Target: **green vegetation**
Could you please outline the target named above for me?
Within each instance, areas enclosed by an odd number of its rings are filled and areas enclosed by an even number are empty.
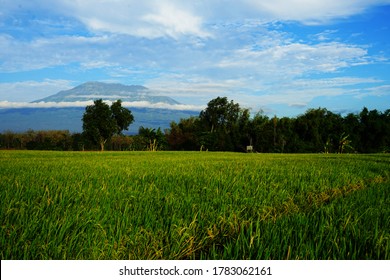
[[[130,136],[121,134],[122,130],[127,130],[134,119],[131,112],[121,106],[120,100],[114,103],[110,107],[101,100],[95,100],[95,105],[87,106],[83,119],[83,134],[77,133],[72,134],[68,131],[29,131],[22,133],[15,133],[11,131],[0,132],[0,149],[57,150],[65,151],[94,150],[135,151],[177,150],[182,151],[197,151],[201,150],[247,152],[248,145],[250,151],[266,153],[379,153],[388,153],[390,149],[390,109],[382,112],[365,108],[358,114],[351,113],[345,116],[331,112],[324,108],[312,109],[307,110],[305,114],[292,118],[275,116],[271,118],[260,112],[251,117],[249,109],[242,109],[238,103],[229,102],[226,97],[219,97],[210,101],[205,109],[201,111],[199,115],[181,119],[178,123],[171,121],[169,129],[151,128],[140,126],[137,135]]]
[[[198,152],[66,152],[0,151],[1,259],[386,259],[390,259],[390,156],[386,154],[369,155],[313,154],[301,155],[216,153]]]
[[[84,138],[100,146],[100,150],[103,151],[107,141],[111,139],[115,134],[120,135],[123,130],[127,130],[129,126],[134,120],[134,118],[130,110],[122,107],[120,99],[112,103],[111,107],[102,101],[102,99],[94,100],[94,105],[88,105],[82,119],[83,123],[83,130]]]
[[[285,153],[341,153],[346,152],[373,153],[390,151],[390,109],[382,113],[375,110],[369,111],[366,107],[358,114],[349,114],[344,117],[334,113],[324,108],[310,109],[295,118],[284,117],[280,118],[276,116],[270,118],[260,112],[251,117],[248,109],[243,109],[232,101],[228,102],[227,98],[219,97],[210,101],[206,109],[200,113],[199,117],[194,117],[183,119],[178,123],[172,122],[166,136],[169,147],[174,150],[198,150],[202,147],[210,151],[230,151],[245,152],[248,145],[252,146],[253,150],[258,152]]]

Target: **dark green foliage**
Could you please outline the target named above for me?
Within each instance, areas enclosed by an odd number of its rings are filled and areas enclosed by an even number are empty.
[[[226,98],[219,97],[209,102],[205,110],[201,112],[198,118],[182,119],[179,123],[171,122],[171,128],[167,133],[167,139],[171,149],[176,150],[197,150],[201,148],[205,150],[230,151],[245,151],[246,146],[252,145],[255,152],[306,153],[344,153],[356,152],[365,153],[390,152],[390,109],[382,113],[375,110],[369,111],[365,107],[359,115],[351,113],[344,117],[329,111],[325,108],[309,109],[306,113],[294,118],[279,118],[275,116],[271,118],[260,112],[250,118],[249,111],[232,102],[228,102]]]
[[[59,150],[63,151],[72,150],[73,136],[70,132],[66,130],[46,131],[36,131],[30,130],[24,133],[16,133],[8,131],[0,135],[0,147],[6,149],[18,149],[41,150]]]
[[[159,127],[156,131],[156,129],[149,128],[145,128],[141,126],[139,129],[138,138],[138,142],[140,142],[142,147],[140,150],[156,151],[159,150],[166,150],[167,146],[167,142],[165,136]]]
[[[127,130],[129,126],[134,120],[133,116],[129,110],[121,106],[121,101],[119,100],[113,103],[111,107],[103,102],[102,99],[94,101],[94,105],[88,105],[82,119],[83,123],[83,131],[84,137],[94,143],[99,145],[102,152],[104,149],[105,143],[112,138],[112,136],[116,134],[120,134],[123,130]]]
[[[134,118],[131,112],[127,109],[123,107],[122,108],[121,102],[122,104],[121,100],[117,100],[116,102],[112,103],[111,109],[113,118],[115,119],[116,123],[117,131],[116,129],[116,134],[121,134],[123,130],[128,130],[130,124],[134,122]]]
[[[200,123],[199,118],[195,117],[191,117],[187,119],[181,119],[179,123],[173,121],[170,125],[170,130],[166,134],[167,142],[171,150],[189,150],[187,151],[195,150],[199,150],[204,143],[201,143],[199,139],[200,137],[199,133],[200,129]]]
[[[200,133],[198,133],[199,144],[209,150],[216,151],[245,151],[246,144],[249,140],[248,128],[249,118],[249,110],[245,109],[241,109],[238,103],[234,103],[232,99],[229,103],[226,97],[218,97],[209,102],[206,109],[202,111],[199,116],[199,125]]]

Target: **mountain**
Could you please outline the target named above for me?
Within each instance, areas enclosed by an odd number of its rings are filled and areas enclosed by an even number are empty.
[[[111,83],[93,82],[87,82],[69,90],[61,91],[56,94],[49,96],[45,98],[33,101],[34,102],[65,102],[86,101],[100,99],[111,101],[115,101],[120,99],[124,102],[146,101],[153,104],[156,103],[163,103],[172,105],[181,104],[170,97],[158,95],[146,87],[137,85],[127,85]]]
[[[55,94],[42,99],[33,101],[32,103],[41,102],[64,102],[87,101],[99,99],[106,101],[115,101],[120,99],[124,102],[132,102],[141,101],[148,102],[151,106],[142,108],[138,107],[126,107],[132,111],[134,118],[134,123],[130,125],[129,130],[123,133],[136,134],[140,126],[151,128],[159,128],[164,129],[169,127],[172,120],[177,122],[181,119],[199,115],[199,111],[170,109],[153,108],[153,104],[160,103],[168,104],[170,108],[181,103],[169,97],[159,95],[144,86],[134,85],[129,86],[120,84],[112,84],[97,82],[88,82],[69,90],[61,91]],[[4,131],[9,130],[16,132],[22,132],[30,129],[35,130],[68,130],[71,132],[82,132],[82,117],[86,107],[74,107],[28,108],[0,108],[0,133]]]
[[[29,130],[68,130],[71,132],[82,132],[82,118],[85,108],[81,107],[54,108],[24,108],[0,109],[0,133],[9,130],[15,132],[23,132]],[[128,131],[124,131],[125,134],[137,134],[140,126],[151,128],[160,128],[163,130],[170,127],[170,123],[174,121],[178,122],[181,119],[199,115],[199,112],[186,110],[175,110],[155,108],[140,108],[135,107],[130,109],[134,117],[134,123],[131,124]]]

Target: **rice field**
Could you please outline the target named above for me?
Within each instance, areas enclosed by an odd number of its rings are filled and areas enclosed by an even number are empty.
[[[305,259],[390,259],[390,155],[382,154],[368,155],[294,154],[251,154],[196,152],[79,152],[0,151],[1,259],[65,260],[74,259],[135,259],[139,260],[168,259],[264,259],[268,260]]]

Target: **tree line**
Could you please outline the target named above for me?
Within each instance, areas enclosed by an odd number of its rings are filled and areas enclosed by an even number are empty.
[[[230,151],[245,152],[250,145],[253,151],[260,152],[293,153],[335,153],[352,152],[367,153],[390,152],[390,110],[382,112],[365,108],[358,114],[350,113],[343,117],[324,108],[310,109],[303,114],[293,118],[286,117],[278,118],[277,116],[269,117],[260,112],[251,117],[248,109],[240,108],[239,104],[229,101],[224,97],[219,97],[209,102],[206,109],[201,112],[199,116],[181,120],[177,123],[172,121],[169,130],[166,134],[168,145],[172,150],[191,150],[206,149],[214,151]]]
[[[228,101],[227,97],[219,97],[210,101],[205,109],[201,111],[199,115],[171,123],[169,129],[164,130],[140,127],[137,135],[123,135],[134,120],[130,110],[122,107],[119,99],[110,106],[100,100],[96,100],[93,105],[87,106],[83,118],[83,133],[71,133],[67,131],[29,131],[22,133],[7,131],[0,134],[0,149],[61,150],[67,151],[94,150],[146,150],[150,151],[165,150],[187,150],[253,152],[272,153],[349,153],[353,152],[366,153],[390,152],[390,109],[383,112],[364,108],[358,113],[350,113],[344,116],[332,112],[324,108],[310,109],[303,114],[296,117],[270,117],[261,112],[251,116],[249,109],[243,108],[232,100]]]

